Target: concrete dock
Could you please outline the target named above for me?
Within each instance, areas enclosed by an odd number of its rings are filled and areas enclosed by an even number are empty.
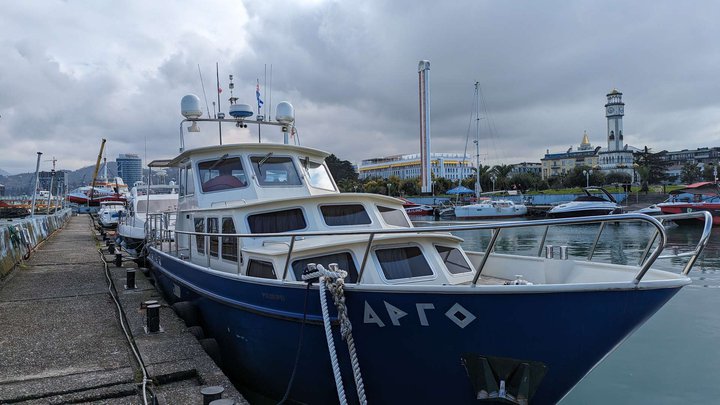
[[[202,348],[183,322],[165,302],[141,270],[136,271],[136,290],[125,290],[126,271],[138,266],[126,260],[121,267],[114,267],[114,257],[100,241],[88,215],[71,217],[65,227],[42,244],[31,256],[0,283],[0,404],[9,403],[45,404],[68,403],[139,404],[144,402],[162,404],[203,404],[201,389],[220,386],[224,388],[222,397],[232,399],[239,404],[247,403]],[[160,333],[146,334],[145,312],[140,304],[148,300],[157,300],[160,304]],[[111,295],[116,290],[122,316]],[[103,256],[108,263],[109,283]],[[130,336],[129,342],[122,324]],[[143,385],[147,386],[143,396]]]

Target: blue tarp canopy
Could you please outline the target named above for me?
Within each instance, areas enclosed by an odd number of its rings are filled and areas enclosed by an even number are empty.
[[[448,194],[472,194],[475,192],[463,186],[458,186],[458,187],[451,189],[446,192]]]

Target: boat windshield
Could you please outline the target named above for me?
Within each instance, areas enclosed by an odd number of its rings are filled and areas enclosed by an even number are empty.
[[[251,157],[252,165],[260,185],[265,186],[284,185],[302,185],[296,169],[290,157],[273,157],[269,156],[255,156]]]
[[[317,188],[328,190],[335,191],[335,188],[330,176],[326,168],[323,164],[315,162],[308,161],[306,167],[308,173],[309,181],[310,185]]]
[[[202,162],[198,164],[199,175],[203,192],[211,192],[239,188],[247,186],[246,175],[239,157],[230,157],[224,156],[219,159]]]

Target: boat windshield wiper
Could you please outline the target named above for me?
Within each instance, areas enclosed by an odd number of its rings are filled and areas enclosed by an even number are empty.
[[[211,167],[206,170],[210,171],[213,170],[213,169],[226,160],[230,156],[227,154],[222,155],[216,162],[215,161]]]
[[[270,152],[266,155],[257,163],[258,169],[273,155],[273,152]]]

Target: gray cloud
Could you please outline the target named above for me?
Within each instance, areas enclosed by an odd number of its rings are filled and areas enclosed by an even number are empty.
[[[302,144],[331,151],[345,160],[418,151],[417,61],[430,59],[433,150],[464,152],[475,80],[480,81],[488,112],[481,130],[482,157],[491,163],[510,163],[526,160],[537,161],[547,148],[556,151],[578,144],[585,130],[595,145],[605,140],[604,95],[615,86],[624,93],[626,142],[669,150],[715,145],[720,138],[718,83],[714,71],[720,60],[716,39],[720,33],[713,20],[720,6],[704,2],[701,8],[669,2],[588,2],[392,1],[225,2],[218,0],[203,3],[179,2],[173,8],[131,0],[119,8],[113,2],[9,2],[0,18],[0,167],[13,173],[34,170],[35,150],[58,157],[60,167],[72,169],[94,163],[101,136],[108,139],[108,158],[127,152],[147,153],[148,159],[170,157],[178,150],[179,99],[188,92],[203,96],[196,66],[201,66],[209,101],[215,100],[215,62],[219,62],[223,104],[228,96],[227,74],[235,74],[236,96],[253,105],[255,81],[259,78],[267,108],[270,99],[263,78],[264,66],[272,64],[272,103],[285,99],[294,103]],[[211,128],[189,142],[215,142]],[[255,139],[248,133],[228,130],[228,139]],[[267,140],[280,141],[280,135],[268,133]]]

